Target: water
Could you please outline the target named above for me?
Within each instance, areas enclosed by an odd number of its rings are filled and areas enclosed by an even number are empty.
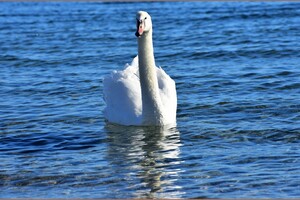
[[[300,197],[300,78],[300,25],[300,4],[287,2],[257,3],[227,2],[184,3],[1,3],[0,20],[0,158],[0,198],[32,197],[53,198],[218,198],[285,198]],[[137,54],[137,44],[135,36],[135,12],[141,9],[147,10],[152,15],[154,27],[154,41],[156,62],[176,81],[178,96],[178,126],[170,129],[125,127],[107,124],[103,118],[102,78],[113,70],[120,69]]]

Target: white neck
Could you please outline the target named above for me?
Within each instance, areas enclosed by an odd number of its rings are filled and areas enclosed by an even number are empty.
[[[154,57],[152,37],[152,28],[150,31],[146,32],[140,37],[138,39],[138,46],[139,68],[140,80],[142,96],[142,119],[144,125],[162,125],[163,121],[162,105],[159,93],[158,83],[156,70]]]

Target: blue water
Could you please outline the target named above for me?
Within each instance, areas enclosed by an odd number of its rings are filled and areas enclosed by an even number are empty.
[[[36,197],[51,198],[241,198],[285,198],[300,197],[300,10],[300,4],[287,2],[258,3],[226,2],[179,3],[0,3],[0,18],[0,198]],[[148,11],[152,16],[154,27],[154,44],[156,61],[176,82],[178,97],[177,127],[171,129],[127,127],[106,124],[102,112],[105,105],[102,98],[103,78],[113,70],[121,69],[137,55],[137,44],[135,36],[135,12],[142,9]]]

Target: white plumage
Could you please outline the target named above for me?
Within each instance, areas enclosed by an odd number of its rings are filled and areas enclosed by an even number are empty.
[[[175,82],[166,74],[164,70],[155,66],[152,38],[152,24],[150,15],[145,12],[141,11],[137,13],[137,30],[139,55],[134,58],[131,64],[127,64],[124,70],[120,71],[114,71],[109,75],[105,77],[103,82],[104,86],[104,99],[106,103],[106,107],[104,111],[104,116],[109,122],[124,125],[149,126],[176,126],[176,118],[177,100]]]

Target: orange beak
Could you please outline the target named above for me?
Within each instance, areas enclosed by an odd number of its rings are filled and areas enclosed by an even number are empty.
[[[137,20],[137,30],[135,34],[137,37],[141,37],[144,31],[144,24],[142,20]]]

